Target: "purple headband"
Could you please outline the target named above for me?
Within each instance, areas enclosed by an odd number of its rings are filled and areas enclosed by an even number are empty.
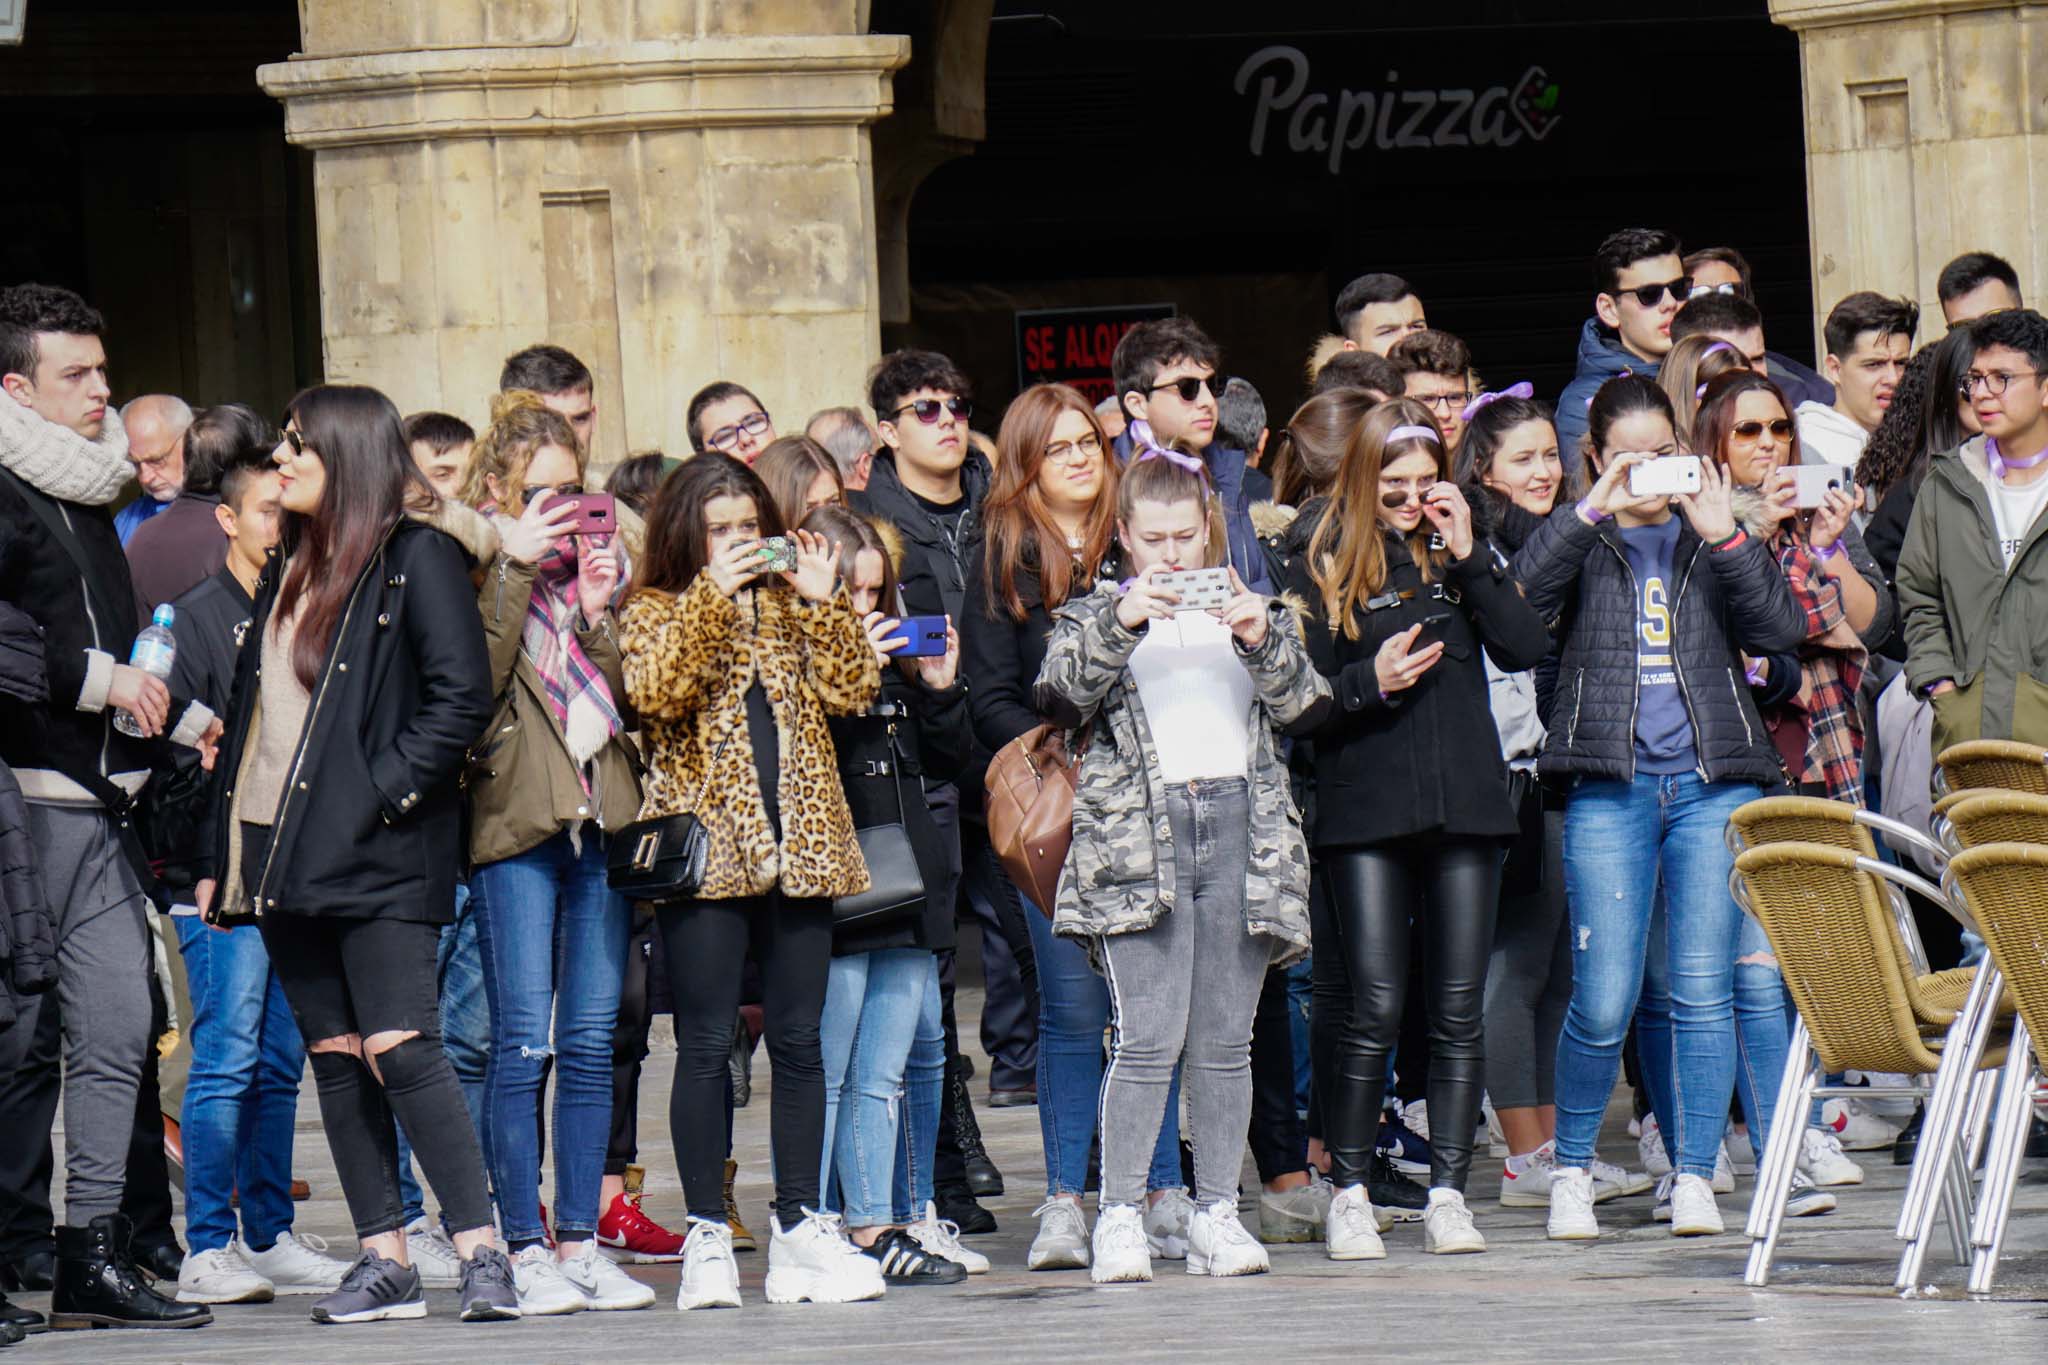
[[[1726,341],[1716,341],[1701,352],[1700,360],[1704,361],[1706,357],[1720,351],[1736,352],[1736,348],[1730,343]],[[1695,393],[1696,402],[1703,398],[1708,382],[1702,382],[1697,387]]]
[[[1613,378],[1632,377],[1632,371],[1624,366]],[[1597,389],[1595,394],[1588,396],[1585,401],[1585,406],[1589,411],[1597,396]]]
[[[1410,424],[1395,427],[1388,433],[1385,444],[1391,445],[1399,441],[1409,439],[1426,439],[1441,447],[1443,443],[1440,433],[1433,427]]]
[[[1150,425],[1141,418],[1131,423],[1129,429],[1135,451],[1134,462],[1161,458],[1197,474],[1207,484],[1208,470],[1201,457],[1155,444]]]
[[[1461,422],[1470,422],[1477,413],[1487,406],[1504,398],[1511,398],[1527,400],[1534,397],[1533,385],[1528,381],[1522,381],[1497,392],[1489,391],[1478,394],[1461,412]]]

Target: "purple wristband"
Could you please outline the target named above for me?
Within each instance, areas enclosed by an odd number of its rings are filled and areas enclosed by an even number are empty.
[[[1589,496],[1580,499],[1576,505],[1575,510],[1580,517],[1591,524],[1597,525],[1611,518],[1611,513],[1601,511],[1593,506]]]
[[[1824,563],[1832,559],[1840,550],[1840,541],[1836,542],[1824,548],[1813,546],[1809,543],[1809,548],[1817,560]]]

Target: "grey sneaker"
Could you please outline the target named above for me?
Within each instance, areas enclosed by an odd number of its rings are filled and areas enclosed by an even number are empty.
[[[325,1324],[352,1324],[391,1320],[425,1318],[427,1310],[421,1281],[417,1270],[366,1250],[346,1270],[337,1289],[315,1301],[311,1311],[313,1321]]]
[[[462,1262],[459,1295],[462,1321],[489,1321],[520,1318],[522,1314],[512,1264],[503,1251],[495,1246],[479,1247],[474,1255]]]

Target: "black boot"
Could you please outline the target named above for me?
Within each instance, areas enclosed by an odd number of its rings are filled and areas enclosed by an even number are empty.
[[[132,1231],[127,1219],[118,1213],[96,1217],[85,1228],[57,1227],[57,1269],[50,1310],[51,1330],[97,1327],[186,1328],[207,1325],[213,1320],[209,1309],[202,1305],[181,1303],[161,1295],[145,1284],[127,1254]]]
[[[55,1254],[53,1246],[42,1246],[16,1253],[13,1258],[0,1266],[0,1289],[9,1292],[46,1292],[54,1286]]]
[[[43,1315],[25,1307],[11,1303],[4,1294],[0,1294],[0,1326],[10,1326],[26,1334],[44,1332],[47,1326]]]
[[[1895,1138],[1892,1151],[1892,1164],[1896,1166],[1909,1166],[1914,1161],[1925,1118],[1924,1105],[1916,1104],[1914,1112],[1908,1123]]]
[[[1003,1176],[987,1152],[974,1112],[968,1083],[959,1059],[955,1058],[948,1066],[947,1083],[948,1090],[946,1119],[951,1125],[964,1165],[969,1189],[976,1197],[995,1197],[1004,1194]]]
[[[26,1334],[23,1329],[10,1322],[0,1321],[0,1347],[12,1346],[23,1340]]]
[[[962,1236],[993,1234],[997,1229],[997,1221],[992,1213],[978,1202],[971,1191],[963,1186],[937,1186],[934,1193],[934,1200],[940,1218],[954,1223]]]

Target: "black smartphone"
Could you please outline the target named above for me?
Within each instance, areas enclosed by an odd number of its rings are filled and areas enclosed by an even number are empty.
[[[1411,651],[1442,640],[1443,628],[1452,620],[1452,614],[1448,611],[1438,611],[1425,616],[1421,623],[1422,628],[1411,648]]]
[[[906,638],[908,642],[903,648],[889,652],[891,658],[943,657],[947,651],[947,633],[948,619],[945,615],[903,617],[889,635],[889,639]]]

